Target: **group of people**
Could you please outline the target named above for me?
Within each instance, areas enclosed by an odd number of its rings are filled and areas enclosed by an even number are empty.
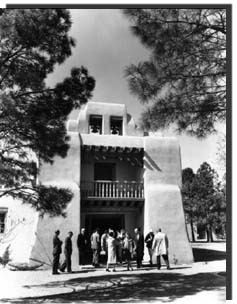
[[[98,267],[102,263],[106,263],[106,271],[110,272],[111,266],[113,271],[116,271],[116,266],[119,262],[121,264],[124,262],[127,266],[127,270],[133,270],[131,262],[133,258],[136,258],[137,269],[141,267],[144,254],[144,244],[146,244],[150,259],[150,264],[152,265],[153,256],[154,252],[157,257],[157,268],[160,269],[161,265],[161,256],[162,256],[168,269],[170,269],[168,255],[168,239],[166,234],[162,232],[159,228],[155,235],[151,229],[145,238],[145,240],[140,228],[134,228],[134,238],[131,237],[130,233],[123,229],[119,231],[115,231],[111,229],[105,230],[103,234],[100,237],[100,230],[97,228],[89,237],[87,234],[85,228],[82,228],[77,238],[77,245],[79,253],[79,265],[84,265],[92,263],[93,267]],[[59,271],[64,272],[67,268],[67,272],[71,272],[72,239],[73,234],[70,230],[65,240],[64,247],[64,253],[65,257],[64,261],[60,266],[60,255],[62,252],[62,242],[59,238],[60,231],[57,230],[53,239],[53,274],[59,274]]]
[[[144,239],[140,231],[140,228],[136,228],[135,231],[136,236],[134,240],[131,236],[130,233],[122,229],[121,231],[114,231],[111,229],[105,230],[100,239],[99,229],[95,230],[90,239],[91,243],[92,255],[92,263],[95,267],[99,265],[99,259],[106,261],[106,271],[109,271],[110,266],[112,266],[114,271],[116,271],[115,267],[117,263],[123,264],[121,262],[125,261],[127,265],[127,270],[132,270],[131,263],[132,258],[135,256],[137,257],[137,265],[138,269],[141,265],[141,262],[143,258],[144,244]],[[83,247],[80,247],[78,243],[79,255],[79,262],[82,253],[83,256]]]

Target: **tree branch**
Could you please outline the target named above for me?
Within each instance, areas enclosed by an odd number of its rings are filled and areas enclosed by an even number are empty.
[[[0,190],[0,198],[4,196],[18,191],[18,192],[24,190],[30,190],[36,192],[37,192],[37,189],[32,187],[26,186],[20,186],[22,187],[17,187],[9,189],[4,190]],[[30,193],[25,192],[27,193],[25,194],[33,195],[33,192],[32,194]]]
[[[194,22],[187,21],[181,20],[165,20],[160,19],[160,20],[158,19],[157,21],[162,21],[160,22],[165,23],[172,24],[170,23],[178,24],[176,23],[182,24],[195,25],[197,27],[205,29],[210,29],[220,32],[224,34],[226,34],[226,30],[223,28],[219,27],[215,25],[206,25]]]

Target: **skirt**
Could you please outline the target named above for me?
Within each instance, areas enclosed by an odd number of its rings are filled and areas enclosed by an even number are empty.
[[[110,264],[116,264],[117,262],[116,255],[116,251],[113,247],[113,249],[108,249],[108,258],[107,263]]]

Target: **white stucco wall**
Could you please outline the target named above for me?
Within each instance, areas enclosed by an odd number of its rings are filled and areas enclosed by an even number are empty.
[[[181,162],[180,149],[178,141],[174,138],[158,137],[144,137],[144,151],[145,183],[148,184],[172,184],[181,187],[182,180],[181,175]]]
[[[144,137],[144,166],[145,170],[144,179],[145,204],[144,217],[144,233],[147,234],[151,228],[154,232],[160,228],[165,232],[166,232],[170,241],[170,247],[169,254],[171,263],[185,264],[192,263],[193,259],[192,250],[188,240],[185,225],[184,212],[183,208],[180,188],[181,186],[181,165],[179,144],[176,139],[170,138],[166,138]]]
[[[82,145],[93,145],[100,146],[100,145],[104,146],[108,146],[117,147],[115,146],[122,147],[128,147],[143,148],[144,143],[143,142],[143,137],[127,136],[106,135],[90,134],[80,134]]]
[[[94,102],[89,102],[80,110],[77,120],[69,120],[67,126],[68,130],[74,132],[78,132],[82,134],[89,134],[89,123],[90,115],[102,115],[102,135],[110,135],[110,116],[122,117],[123,121],[122,126],[123,132],[123,136],[143,136],[143,131],[138,129],[135,122],[131,116],[127,114],[127,107],[123,104]]]
[[[28,204],[22,204],[22,200],[14,199],[9,196],[3,196],[0,200],[0,208],[7,208],[6,222],[5,231],[3,234],[0,234],[0,257],[4,253],[5,249],[10,245],[9,249],[12,262],[30,262],[31,252],[33,248],[35,240],[35,234],[37,226],[38,218],[38,213]]]
[[[80,151],[81,142],[78,134],[73,132],[67,132],[70,137],[70,143],[69,141],[70,148],[68,151],[66,158],[62,158],[58,156],[54,157],[54,163],[52,164],[44,163],[40,171],[39,180],[40,182],[47,183],[58,181],[65,181],[65,180],[69,181],[74,182],[79,185],[80,183],[80,175],[81,155],[80,157],[81,149]]]
[[[78,133],[70,132],[69,134],[71,138],[70,143],[70,148],[66,158],[56,157],[55,158],[53,165],[47,164],[43,165],[40,172],[39,181],[46,185],[50,185],[67,188],[71,190],[73,194],[73,197],[66,210],[67,214],[67,218],[59,217],[50,218],[47,216],[39,220],[37,227],[37,236],[32,256],[34,258],[40,257],[48,263],[52,257],[52,241],[55,230],[59,229],[61,231],[60,238],[64,241],[69,231],[72,231],[74,235],[72,240],[74,245],[72,259],[73,266],[78,264],[78,254],[75,240],[80,228],[80,184],[81,162],[81,158],[80,139]],[[63,253],[60,258],[63,259]]]
[[[50,185],[54,185],[60,187],[65,187],[69,189],[73,192],[73,198],[69,204],[66,211],[67,215],[64,219],[62,216],[54,217],[53,218],[46,215],[42,218],[39,219],[37,226],[37,232],[35,242],[31,256],[32,258],[40,260],[50,264],[52,261],[53,241],[54,232],[59,228],[60,232],[59,238],[64,242],[65,238],[70,230],[74,234],[72,238],[73,248],[72,261],[74,268],[78,265],[78,253],[76,245],[76,238],[78,234],[80,225],[80,192],[77,184],[68,182],[56,182],[54,183],[50,183]],[[61,262],[64,258],[63,252],[61,255]]]

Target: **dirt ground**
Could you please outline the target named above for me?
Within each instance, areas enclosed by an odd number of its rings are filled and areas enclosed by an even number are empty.
[[[226,265],[225,242],[216,242],[211,244],[207,243],[198,243],[192,244],[195,263],[192,265],[183,265],[179,266],[173,265],[171,271],[164,268],[158,271],[155,267],[150,267],[145,265],[140,269],[128,272],[124,266],[117,267],[117,272],[106,273],[104,269],[94,269],[90,268],[77,271],[71,274],[61,274],[58,276],[52,276],[50,270],[26,271],[11,271],[3,268],[0,272],[0,303],[27,303],[101,303],[169,303],[182,304],[189,303],[193,304],[202,302],[213,304],[225,303],[226,281]]]

